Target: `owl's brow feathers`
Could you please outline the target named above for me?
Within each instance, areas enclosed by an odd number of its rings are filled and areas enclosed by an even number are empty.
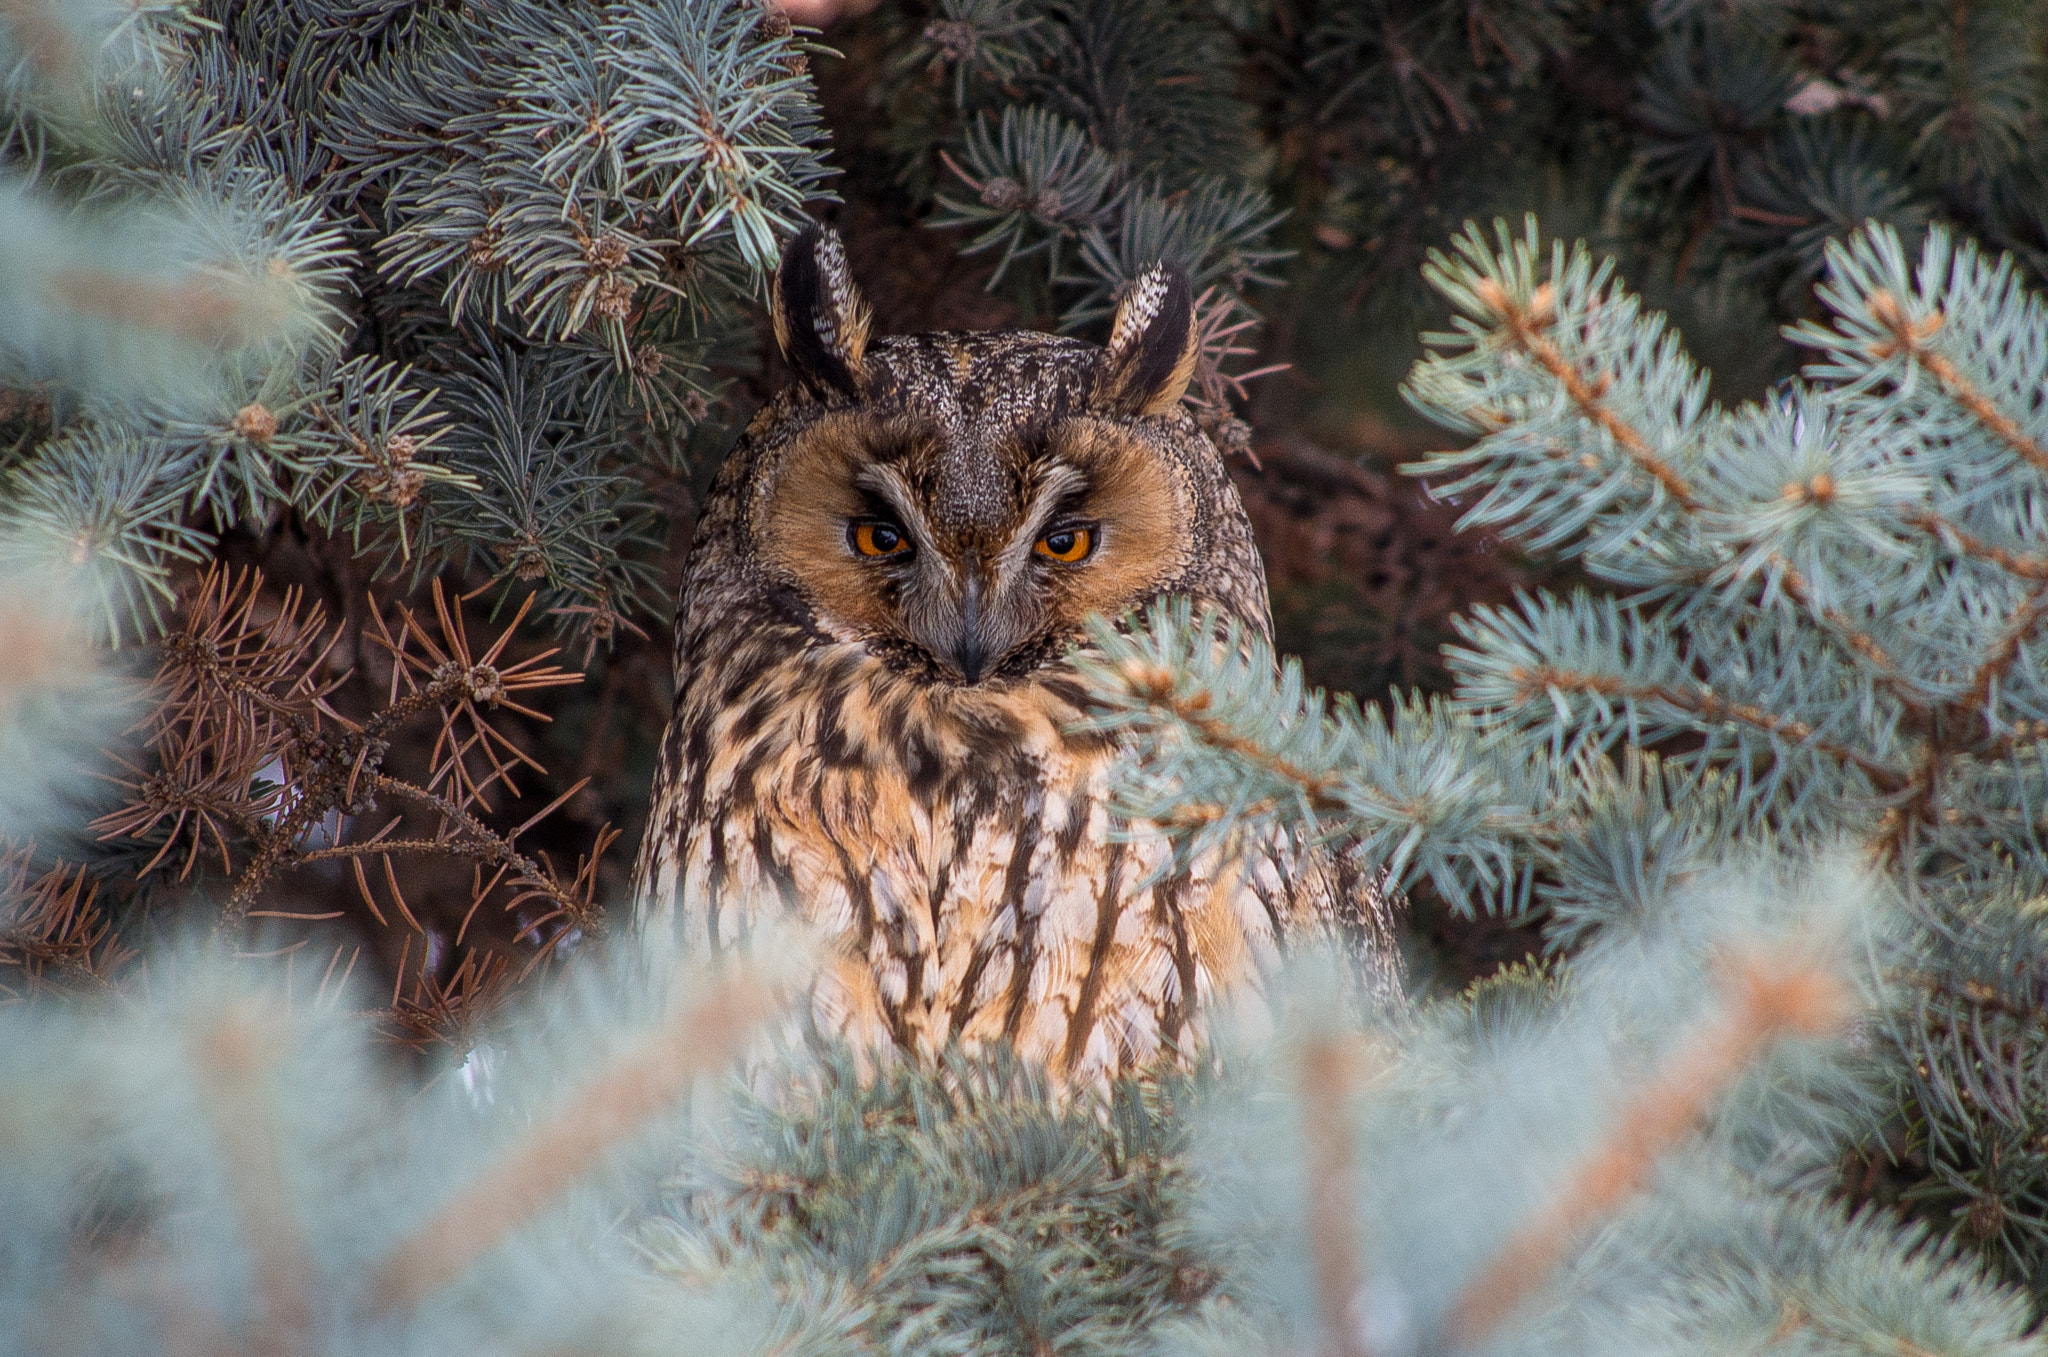
[[[991,558],[1000,571],[1012,572],[1024,565],[1036,539],[1044,533],[1063,509],[1072,511],[1087,488],[1087,475],[1080,469],[1059,461],[1042,461],[1033,467],[1026,482],[1023,512],[1005,538],[999,538]],[[878,496],[917,545],[933,550],[940,539],[939,527],[923,508],[926,497],[897,464],[875,463],[858,468],[853,475],[855,486]],[[951,565],[943,555],[940,563]]]

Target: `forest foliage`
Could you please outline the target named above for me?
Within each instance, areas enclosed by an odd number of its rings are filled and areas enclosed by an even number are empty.
[[[2048,475],[2048,19],[2023,0],[1745,3],[898,0],[823,36],[749,0],[25,3],[0,7],[8,111],[0,160],[0,1000],[0,1345],[30,1351],[553,1350],[933,1353],[1769,1349],[2011,1354],[2035,1348],[2048,1249],[2048,894],[2043,477]],[[835,209],[850,233],[965,277],[1014,318],[1094,335],[1124,282],[1162,257],[1187,267],[1201,297],[1197,416],[1244,465],[1275,426],[1328,427],[1332,396],[1418,354],[1399,394],[1458,444],[1407,467],[1543,585],[1451,620],[1445,691],[1328,697],[1245,638],[1220,648],[1184,602],[1097,637],[1099,720],[1134,743],[1125,806],[1203,850],[1275,819],[1379,864],[1420,909],[1522,920],[1545,954],[1473,986],[1375,1008],[1308,957],[1183,1068],[1073,1091],[994,1051],[878,1066],[778,1017],[791,971],[698,970],[611,937],[605,910],[666,699],[665,596],[701,481],[774,373],[752,309],[783,237]]]

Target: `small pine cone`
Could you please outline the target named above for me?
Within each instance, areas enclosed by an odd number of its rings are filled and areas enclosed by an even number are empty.
[[[493,706],[505,699],[506,691],[502,675],[495,667],[487,664],[477,664],[462,673],[463,680],[472,701],[480,702]]]
[[[613,233],[606,234],[586,241],[584,247],[585,258],[598,269],[611,270],[622,266],[630,259],[631,245],[625,238]]]
[[[242,439],[260,445],[266,444],[279,430],[279,421],[276,415],[260,403],[252,402],[237,411],[232,422],[233,432]]]
[[[502,238],[502,231],[493,224],[470,238],[465,251],[469,265],[478,270],[491,270],[501,267],[503,263],[496,249]]]
[[[1032,214],[1041,220],[1047,222],[1058,222],[1063,219],[1065,208],[1064,196],[1058,188],[1049,185],[1041,188],[1031,203]]]
[[[493,554],[510,567],[515,577],[522,582],[533,582],[543,579],[547,573],[547,559],[538,536],[530,531],[525,531],[513,542],[500,544],[493,548]]]
[[[590,629],[593,639],[607,643],[614,635],[620,616],[613,606],[609,589],[601,584],[593,591],[590,613]]]
[[[598,286],[593,307],[597,314],[613,320],[623,321],[630,315],[637,290],[633,282],[624,278],[613,277],[607,279]]]
[[[411,464],[417,453],[417,443],[410,435],[396,434],[384,440],[381,465],[362,474],[359,481],[360,490],[368,498],[404,510],[416,502],[424,486],[425,475]]]
[[[1980,1243],[1989,1242],[2001,1233],[2006,1219],[2004,1204],[1995,1193],[1986,1193],[1974,1199],[1967,1213],[1967,1229],[1971,1236]]]
[[[368,497],[402,510],[411,507],[417,500],[424,483],[424,476],[418,470],[406,467],[378,473],[366,478],[363,488]]]
[[[1167,1297],[1178,1305],[1191,1305],[1212,1293],[1216,1287],[1216,1276],[1206,1269],[1192,1264],[1183,1263],[1175,1268],[1167,1288]]]
[[[965,63],[972,60],[978,48],[978,39],[973,27],[968,23],[956,21],[937,21],[928,25],[923,32],[924,41],[939,49],[947,60],[957,63]]]
[[[1006,177],[997,177],[989,179],[980,192],[980,200],[984,205],[996,210],[1006,212],[1017,211],[1025,205],[1026,196],[1022,187],[1016,181]]]

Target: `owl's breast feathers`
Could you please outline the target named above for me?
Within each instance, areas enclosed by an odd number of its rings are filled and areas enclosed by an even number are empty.
[[[915,1050],[1000,1037],[1071,1077],[1086,1078],[1139,1063],[1190,1037],[1201,1000],[1243,982],[1292,932],[1328,922],[1332,884],[1281,840],[1252,847],[1242,862],[1200,861],[1176,871],[1164,836],[1113,816],[1106,791],[1121,746],[1107,736],[1071,729],[1084,712],[1085,689],[1063,665],[1004,686],[920,683],[865,651],[789,619],[755,615],[744,624],[693,627],[640,867],[642,926],[678,929],[688,945],[735,946],[765,914],[786,910],[838,944],[838,957],[814,998],[822,1027]]]

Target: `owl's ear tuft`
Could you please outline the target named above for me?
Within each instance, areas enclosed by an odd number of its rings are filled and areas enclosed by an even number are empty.
[[[778,346],[799,379],[821,395],[839,394],[857,397],[864,394],[866,382],[863,360],[869,337],[870,312],[853,281],[839,234],[828,226],[811,223],[788,244],[776,273],[772,319]]]
[[[1185,272],[1176,264],[1161,262],[1131,283],[1118,305],[1094,386],[1093,405],[1128,416],[1165,414],[1179,404],[1193,375],[1198,351],[1192,288]]]

